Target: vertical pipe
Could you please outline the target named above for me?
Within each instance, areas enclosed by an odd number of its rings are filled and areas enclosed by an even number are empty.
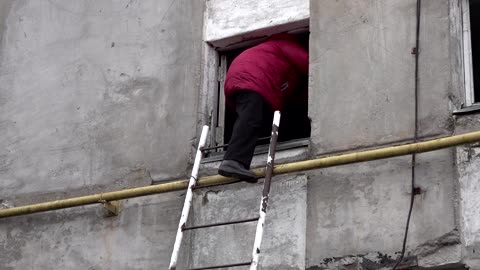
[[[179,224],[172,254],[170,263],[169,270],[175,270],[176,268],[178,256],[183,236],[183,228],[186,224],[191,206],[193,194],[193,189],[196,185],[198,172],[201,159],[203,155],[202,149],[205,144],[208,132],[209,127],[205,125],[203,127],[196,154],[194,165],[192,169],[192,174],[190,178],[188,187],[182,212]]]
[[[249,270],[257,270],[259,260],[260,250],[265,222],[266,212],[268,204],[271,181],[273,173],[274,162],[276,145],[277,143],[279,123],[280,123],[280,111],[275,111],[270,142],[268,155],[267,162],[265,170],[265,178],[264,185],[261,202],[260,203],[259,219],[257,225],[254,245],[252,253],[252,263]]]

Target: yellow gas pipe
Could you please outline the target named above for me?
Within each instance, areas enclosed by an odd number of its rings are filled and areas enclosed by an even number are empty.
[[[416,153],[421,153],[462,145],[480,141],[480,131],[421,142],[389,147],[378,149],[326,157],[274,166],[274,175],[291,173],[309,170],[375,160],[400,156]],[[5,209],[0,209],[0,218],[4,218],[54,210],[119,200],[162,193],[183,190],[187,188],[188,180],[179,180],[177,181],[155,185],[134,188],[66,199],[47,202]],[[197,181],[197,186],[202,186],[220,184],[228,184],[236,180],[218,175],[214,175],[201,178]],[[259,176],[264,176],[264,169],[257,169],[253,172]]]

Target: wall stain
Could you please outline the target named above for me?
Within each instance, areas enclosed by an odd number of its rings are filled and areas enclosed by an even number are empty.
[[[214,193],[215,195],[219,193],[221,191],[219,190],[209,190],[207,191],[206,191],[202,197],[202,204],[203,206],[207,204],[208,204],[209,200],[208,198],[210,193]]]
[[[390,255],[379,252],[375,252],[377,253],[372,253],[360,255],[349,255],[341,257],[332,257],[323,259],[323,263],[306,268],[306,270],[328,270],[332,269],[339,270],[371,270],[388,269],[394,266],[396,262],[396,257],[394,258]]]

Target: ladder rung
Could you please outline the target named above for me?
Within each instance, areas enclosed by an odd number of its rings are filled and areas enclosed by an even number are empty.
[[[220,186],[227,185],[235,183],[243,182],[243,180],[236,180],[236,181],[224,183],[218,184],[205,185],[201,186],[197,186],[193,187],[193,190],[197,190],[199,189],[215,187]]]
[[[255,218],[246,219],[233,221],[228,222],[216,223],[201,225],[195,226],[185,227],[182,229],[183,231],[196,229],[203,228],[213,227],[220,226],[229,225],[234,224],[251,222],[256,221],[260,218],[259,217],[255,217]]]
[[[205,151],[214,150],[219,148],[223,148],[228,146],[230,144],[224,144],[222,145],[218,145],[218,146],[202,148],[201,151]],[[267,137],[262,137],[257,139],[257,141],[259,141],[268,139],[272,138],[269,136]]]
[[[251,265],[251,262],[246,262],[244,263],[229,264],[225,265],[212,266],[206,267],[194,268],[186,269],[189,270],[197,270],[212,269],[225,268],[230,267],[247,266]]]

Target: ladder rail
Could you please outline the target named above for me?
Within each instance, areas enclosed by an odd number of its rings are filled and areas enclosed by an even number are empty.
[[[193,195],[193,189],[196,185],[198,173],[200,162],[203,156],[203,152],[202,150],[205,145],[209,128],[209,127],[205,125],[202,130],[195,158],[195,161],[192,170],[192,174],[189,180],[189,183],[182,212],[177,231],[176,238],[169,266],[169,270],[175,270],[176,268],[178,257],[180,250],[181,244],[183,237],[183,228],[185,227],[191,207]]]
[[[266,167],[265,170],[265,177],[263,190],[262,194],[262,198],[260,202],[259,219],[257,224],[255,237],[253,249],[252,254],[252,261],[250,266],[250,270],[257,270],[261,248],[261,245],[263,237],[266,214],[267,209],[268,205],[271,181],[273,174],[273,168],[274,164],[275,152],[278,136],[278,132],[280,121],[280,117],[281,115],[279,111],[275,111],[273,120],[271,137]]]
[[[179,254],[184,231],[188,230],[220,226],[246,222],[257,221],[255,237],[251,261],[248,263],[242,263],[219,266],[202,267],[193,269],[213,269],[226,267],[245,266],[250,265],[250,270],[257,270],[259,262],[260,250],[264,232],[265,221],[268,204],[275,157],[275,151],[277,143],[280,120],[281,115],[279,111],[275,111],[273,121],[268,154],[265,170],[265,179],[262,193],[262,197],[260,202],[259,217],[250,219],[216,223],[187,227],[186,225],[193,198],[193,193],[196,183],[200,162],[204,152],[204,148],[208,131],[208,126],[204,126],[202,131],[192,172],[190,179],[180,220],[170,263],[169,270],[175,270],[177,265],[178,256]]]

